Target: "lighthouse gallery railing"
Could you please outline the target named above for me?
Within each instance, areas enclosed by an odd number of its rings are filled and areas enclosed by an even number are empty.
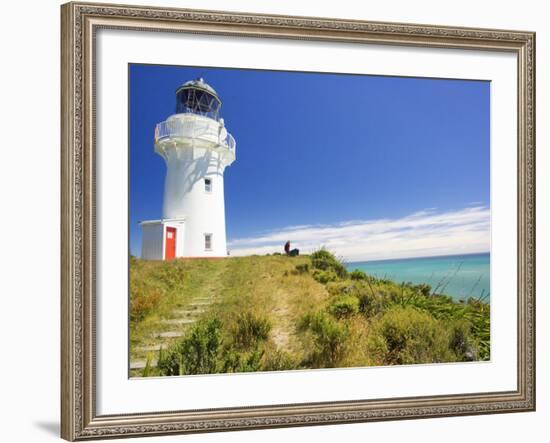
[[[191,121],[171,120],[158,123],[155,128],[155,142],[167,138],[176,137],[186,137],[199,138],[204,137],[210,139],[217,138],[219,144],[225,147],[234,153],[236,150],[236,142],[232,135],[225,130],[219,131],[213,130],[212,125]]]

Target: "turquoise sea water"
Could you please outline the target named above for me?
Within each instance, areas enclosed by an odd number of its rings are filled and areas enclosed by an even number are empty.
[[[483,295],[486,301],[489,299],[490,289],[490,253],[459,255],[435,257],[386,260],[348,263],[348,270],[358,269],[376,277],[389,279],[398,283],[411,281],[415,284],[426,283],[431,285],[433,289],[440,286],[437,292],[442,292],[456,299],[466,299],[471,296],[477,298]]]

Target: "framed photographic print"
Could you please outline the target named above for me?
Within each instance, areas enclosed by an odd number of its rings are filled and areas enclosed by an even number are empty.
[[[535,35],[527,32],[82,3],[62,5],[62,438],[73,440],[527,411],[535,409]]]

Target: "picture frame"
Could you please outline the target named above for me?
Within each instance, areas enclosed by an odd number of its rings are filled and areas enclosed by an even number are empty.
[[[61,437],[70,441],[91,439],[285,427],[530,411],[535,411],[535,34],[531,32],[358,21],[352,20],[285,16],[72,2],[61,6],[61,80],[62,84],[61,137],[62,142],[61,185]],[[97,252],[100,247],[96,219],[99,205],[95,192],[103,173],[97,169],[97,120],[96,95],[98,86],[97,65],[97,32],[103,29],[130,32],[164,33],[271,40],[316,42],[446,50],[468,50],[513,54],[517,59],[517,288],[517,355],[516,389],[398,397],[250,405],[231,407],[212,407],[178,410],[170,409],[148,412],[125,411],[109,414],[98,414],[97,351]]]

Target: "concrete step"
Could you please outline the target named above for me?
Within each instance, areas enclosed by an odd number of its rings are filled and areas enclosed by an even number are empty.
[[[178,318],[174,319],[166,319],[162,320],[162,323],[176,325],[185,325],[192,324],[196,322],[196,319],[184,318]]]
[[[135,351],[140,352],[145,352],[158,351],[161,349],[162,345],[160,344],[156,344],[154,345],[138,347],[135,348]],[[166,348],[166,346],[163,347]]]
[[[187,309],[183,309],[181,310],[177,310],[173,311],[174,313],[175,314],[179,316],[192,316],[199,315],[205,312],[205,310],[203,309],[197,309],[191,310]]]
[[[146,367],[147,361],[145,360],[136,360],[130,362],[130,368],[131,370],[138,369],[143,369]],[[158,360],[151,360],[150,365],[152,367],[156,367],[158,362],[156,361]]]
[[[214,302],[211,300],[207,301],[195,301],[190,304],[189,303],[189,307],[197,307],[208,306],[212,304]]]
[[[185,334],[181,331],[165,331],[167,332],[162,332],[154,334],[156,336],[154,337],[163,338],[175,338],[183,336]]]

